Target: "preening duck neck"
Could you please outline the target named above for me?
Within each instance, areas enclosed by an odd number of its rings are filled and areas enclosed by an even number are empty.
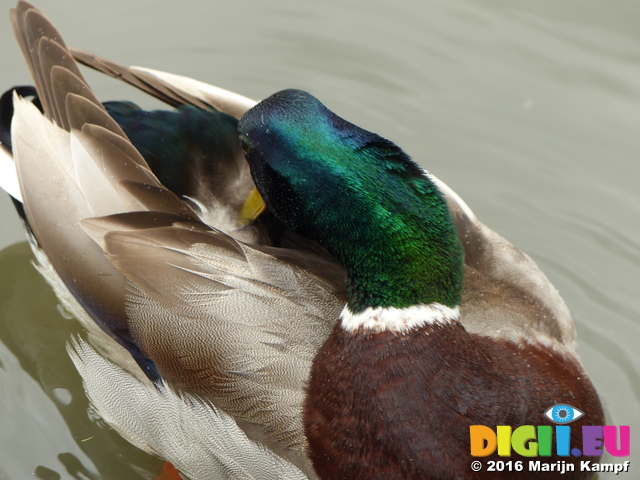
[[[323,226],[320,240],[338,259],[346,269],[348,277],[348,310],[355,315],[369,309],[401,309],[419,305],[436,304],[454,308],[460,303],[462,288],[462,253],[458,238],[444,200],[429,179],[425,176],[411,181],[411,185],[391,185],[392,191],[388,195],[365,192],[350,197],[348,201],[334,207],[338,209],[339,218],[329,219]],[[420,201],[411,195],[401,196],[403,189],[409,190],[418,189],[429,193],[420,196]],[[400,198],[394,198],[397,193]]]

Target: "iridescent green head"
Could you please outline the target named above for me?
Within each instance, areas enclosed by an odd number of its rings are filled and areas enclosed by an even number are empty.
[[[284,90],[261,102],[245,114],[238,126],[240,138],[257,187],[270,210],[291,229],[322,244],[345,266],[348,276],[348,306],[355,314],[369,307],[405,307],[436,302],[453,307],[459,304],[462,292],[463,252],[444,198],[426,173],[419,167],[396,145],[337,116],[310,94],[297,90]]]

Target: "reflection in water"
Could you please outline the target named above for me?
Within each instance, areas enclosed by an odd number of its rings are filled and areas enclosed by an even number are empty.
[[[33,259],[28,244],[23,242],[1,250],[0,256],[0,340],[0,409],[0,438],[3,460],[0,470],[0,478],[18,480],[25,477],[25,465],[38,479],[49,480],[72,478],[87,480],[153,478],[161,469],[161,462],[130,445],[107,427],[91,418],[89,406],[80,378],[66,351],[66,344],[72,336],[81,333],[79,322],[62,315],[57,299],[32,264]],[[10,454],[22,457],[19,464],[4,461]],[[25,419],[18,424],[2,425],[16,416]]]

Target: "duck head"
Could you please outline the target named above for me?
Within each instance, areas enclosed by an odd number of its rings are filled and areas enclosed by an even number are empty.
[[[398,146],[376,134],[365,130],[337,116],[312,95],[299,90],[285,90],[271,96],[245,114],[238,127],[241,141],[256,184],[270,210],[284,223],[295,232],[319,242],[335,256],[348,272],[348,310],[358,314],[367,308],[388,307],[402,308],[422,304],[438,304],[454,309],[462,299],[463,255],[461,246],[445,200],[427,174],[414,163]]]

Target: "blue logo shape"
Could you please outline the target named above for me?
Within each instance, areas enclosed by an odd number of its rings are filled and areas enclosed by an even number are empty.
[[[559,424],[567,424],[572,422],[583,416],[585,414],[582,411],[570,405],[566,404],[557,404],[547,409],[544,414],[547,418],[553,422]]]

